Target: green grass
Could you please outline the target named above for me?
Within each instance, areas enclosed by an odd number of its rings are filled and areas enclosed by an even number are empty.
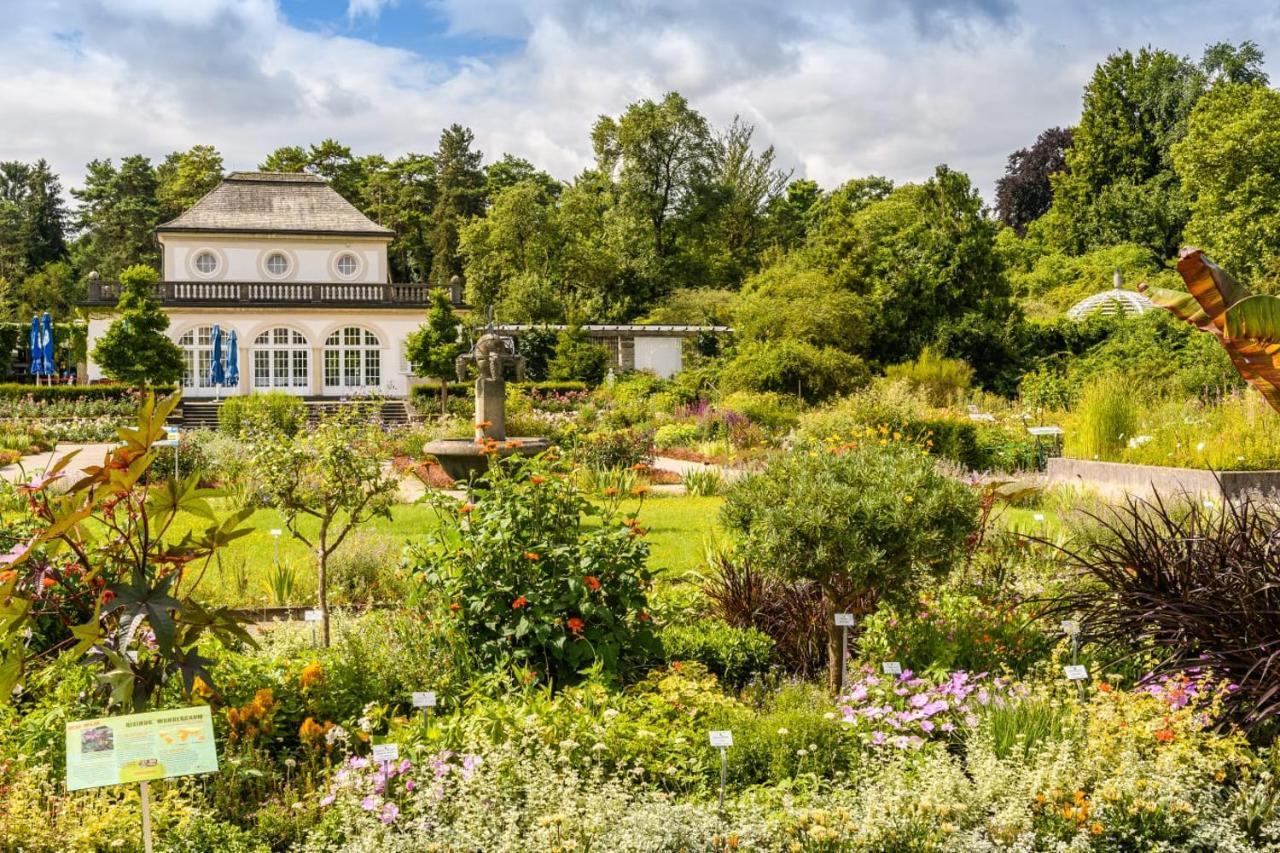
[[[652,496],[645,500],[639,516],[641,525],[649,531],[650,566],[659,576],[680,575],[702,566],[705,545],[716,534],[720,497]],[[209,567],[199,583],[201,598],[212,603],[248,606],[271,603],[264,583],[274,561],[275,543],[269,530],[285,526],[278,511],[262,508],[247,520],[254,532],[231,543],[221,554],[218,563]],[[402,545],[421,539],[438,525],[436,513],[426,504],[399,504],[392,508],[392,519],[376,519],[361,529],[364,537],[387,537]],[[314,600],[314,558],[304,544],[285,532],[278,543],[281,562],[296,569],[299,604]],[[202,519],[179,519],[169,533],[171,538],[178,538],[189,529],[207,524]],[[227,501],[215,501],[215,510],[222,514],[233,509]],[[317,525],[308,518],[301,525],[304,533],[312,533]],[[624,508],[634,510],[634,501]],[[354,548],[362,544],[357,537]]]

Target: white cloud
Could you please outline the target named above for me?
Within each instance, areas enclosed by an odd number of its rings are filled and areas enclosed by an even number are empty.
[[[142,152],[154,157],[198,143],[214,143],[232,168],[252,167],[275,147],[335,137],[364,154],[433,151],[440,128],[455,121],[472,126],[486,155],[514,152],[566,178],[590,163],[589,129],[597,114],[618,114],[630,101],[677,89],[719,126],[740,115],[757,125],[759,140],[777,145],[782,162],[828,186],[854,176],[877,172],[899,180],[922,179],[940,161],[969,172],[988,197],[1009,151],[1027,144],[1046,126],[1072,123],[1079,114],[1080,89],[1096,63],[1114,48],[1152,44],[1195,55],[1207,41],[1251,39],[1280,52],[1280,18],[1244,0],[1165,6],[1097,1],[1075,4],[1004,0],[912,0],[908,3],[747,0],[690,4],[673,0],[579,3],[562,0],[436,0],[429,4],[455,35],[518,39],[519,49],[497,55],[436,58],[331,32],[306,31],[290,24],[270,0],[69,0],[18,5],[0,39],[0,160],[47,158],[74,185],[88,159]],[[385,0],[349,0],[348,17],[377,18]]]

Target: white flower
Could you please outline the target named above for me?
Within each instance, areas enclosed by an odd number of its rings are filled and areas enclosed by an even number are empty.
[[[784,736],[789,734],[789,730],[784,727],[777,729],[777,734]]]

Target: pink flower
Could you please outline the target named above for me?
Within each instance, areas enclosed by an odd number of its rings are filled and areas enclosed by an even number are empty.
[[[368,811],[372,811],[377,808],[378,798],[371,794],[363,798],[361,805],[364,810]]]
[[[399,808],[394,802],[388,802],[383,807],[380,816],[381,823],[388,825],[395,821],[399,813]]]
[[[920,727],[923,731],[927,733],[931,733],[935,729],[935,725],[928,720],[922,720],[920,723]]]
[[[324,807],[332,804],[335,800],[335,795],[331,793],[324,797],[319,801],[320,806]]]

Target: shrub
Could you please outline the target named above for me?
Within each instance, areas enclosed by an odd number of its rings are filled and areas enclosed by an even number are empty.
[[[647,432],[630,429],[591,433],[581,437],[574,444],[572,454],[574,461],[583,466],[601,470],[630,467],[649,462],[651,458],[651,435]]]
[[[648,551],[634,514],[622,517],[614,500],[600,507],[588,501],[573,482],[565,465],[547,459],[510,457],[493,466],[471,504],[438,494],[432,498],[443,521],[439,530],[428,534],[424,545],[411,547],[413,567],[437,594],[452,623],[471,646],[479,660],[491,666],[526,666],[556,685],[572,683],[593,663],[608,675],[621,675],[626,667],[644,662],[657,651],[645,592],[650,576],[646,564]],[[599,526],[587,529],[583,519],[596,519]]]
[[[727,392],[737,390],[794,394],[807,402],[815,402],[854,391],[867,385],[870,380],[870,372],[861,358],[831,347],[820,347],[794,339],[745,343],[721,371],[721,385]]]
[[[718,470],[712,467],[689,470],[681,477],[687,493],[694,496],[711,497],[721,494],[725,486],[723,477]]]
[[[795,452],[773,458],[762,472],[742,478],[729,489],[721,515],[726,526],[741,536],[745,552],[783,579],[817,581],[827,607],[828,649],[828,679],[833,688],[839,679],[840,630],[834,625],[834,613],[847,610],[866,615],[883,602],[909,601],[921,583],[945,574],[975,528],[978,500],[964,484],[937,471],[934,461],[914,445],[873,441],[853,442],[833,452]]]
[[[785,432],[795,427],[799,421],[799,413],[804,405],[800,399],[792,395],[773,392],[752,392],[740,391],[726,395],[719,404],[725,409],[740,412],[751,421],[776,432]]]
[[[35,401],[95,400],[126,401],[136,403],[139,397],[137,390],[128,385],[108,383],[92,385],[64,385],[42,386],[20,383],[2,383],[0,387],[0,399],[7,400],[31,397]],[[155,386],[154,391],[158,394],[166,394],[172,391],[172,387]]]
[[[1066,448],[1069,453],[1080,458],[1116,461],[1136,431],[1138,412],[1133,383],[1117,376],[1103,379],[1092,384],[1082,395],[1075,429],[1067,433]]]
[[[222,402],[218,409],[219,426],[224,431],[236,437],[251,435],[276,436],[287,438],[295,437],[306,425],[308,417],[306,403],[300,398],[282,391],[271,391],[245,396],[231,397]]]
[[[609,368],[610,360],[608,350],[603,346],[590,340],[579,326],[573,326],[563,332],[557,342],[554,356],[548,364],[547,373],[549,379],[557,381],[581,381],[591,386],[601,384]]]
[[[668,662],[681,661],[694,661],[700,663],[725,683],[733,687],[740,687],[768,671],[773,648],[772,639],[754,628],[736,628],[719,619],[703,619],[687,624],[674,624],[664,628],[660,635],[665,658]]]
[[[209,462],[204,453],[204,442],[198,430],[180,432],[177,463],[178,477],[184,479],[198,472],[203,475],[208,472]],[[159,447],[154,449],[154,456],[151,467],[148,472],[148,481],[155,482],[172,478],[174,473],[174,447]]]
[[[653,438],[654,445],[662,449],[677,447],[686,447],[697,443],[701,438],[702,432],[698,424],[681,422],[664,424],[655,430]]]
[[[335,552],[330,564],[331,590],[336,604],[365,605],[380,602],[391,602],[402,599],[403,585],[396,576],[400,565],[402,548],[400,541],[386,536],[357,531]]]
[[[940,407],[954,404],[970,386],[973,376],[973,369],[962,360],[942,357],[930,347],[925,347],[916,359],[887,367],[886,376],[893,380],[902,381],[915,393],[921,394],[931,405]]]

